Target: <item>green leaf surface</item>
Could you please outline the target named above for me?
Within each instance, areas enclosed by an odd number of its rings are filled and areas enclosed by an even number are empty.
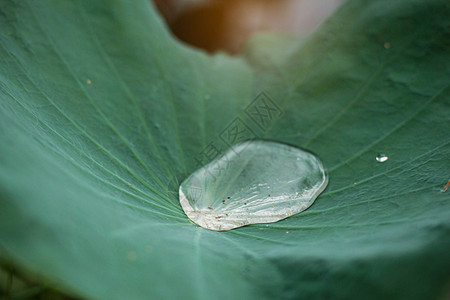
[[[436,299],[443,296],[450,277],[450,191],[441,192],[450,178],[450,8],[447,0],[408,0],[349,1],[312,35],[301,39],[271,35],[255,38],[241,57],[210,56],[187,47],[174,40],[148,0],[131,1],[19,1],[7,0],[0,2],[0,258],[5,261],[63,291],[91,299],[259,299],[263,298],[312,299]],[[274,224],[253,225],[225,232],[212,232],[190,223],[179,206],[176,183],[198,168],[196,158],[211,142],[225,150],[221,134],[237,116],[260,137],[303,147],[318,155],[328,168],[330,184],[309,210]],[[278,105],[284,115],[259,128],[245,113],[245,108],[263,91]],[[384,164],[374,160],[380,152],[390,157]]]

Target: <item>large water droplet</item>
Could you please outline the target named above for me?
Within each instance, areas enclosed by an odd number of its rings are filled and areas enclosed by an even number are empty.
[[[376,156],[376,160],[379,162],[384,162],[388,160],[389,159],[387,155],[383,154],[379,154]]]
[[[312,154],[297,148],[283,144],[265,141],[250,141],[235,145],[220,157],[196,171],[181,184],[179,191],[181,205],[187,216],[195,223],[205,228],[213,230],[228,230],[250,224],[275,222],[298,213],[308,208],[325,188],[328,182],[327,174],[320,160]]]

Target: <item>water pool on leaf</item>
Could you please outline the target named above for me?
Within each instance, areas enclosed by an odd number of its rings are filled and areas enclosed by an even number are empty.
[[[180,185],[179,191],[180,203],[187,216],[195,223],[205,228],[219,231],[228,230],[251,224],[276,222],[305,210],[310,207],[318,196],[325,188],[328,183],[328,177],[324,166],[317,156],[298,148],[276,142],[257,140],[252,140],[235,145],[222,155],[193,173]]]

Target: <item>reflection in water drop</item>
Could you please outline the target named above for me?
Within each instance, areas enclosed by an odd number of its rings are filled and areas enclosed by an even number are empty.
[[[387,161],[390,158],[384,154],[378,154],[376,157],[376,159],[377,161],[382,163],[383,162]]]
[[[187,216],[195,223],[205,228],[215,230],[228,230],[250,224],[275,222],[298,213],[308,208],[325,188],[328,182],[326,171],[318,158],[310,153],[294,147],[278,143],[265,141],[251,141],[235,145],[220,157],[196,171],[181,184],[179,191],[181,205]]]

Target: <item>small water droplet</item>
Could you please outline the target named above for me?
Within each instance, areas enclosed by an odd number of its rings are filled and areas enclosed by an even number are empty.
[[[390,158],[384,154],[378,154],[376,157],[376,159],[377,161],[382,163],[383,162],[387,161]]]
[[[312,154],[297,148],[283,144],[272,142],[256,140],[235,145],[221,156],[190,175],[180,186],[179,193],[181,205],[187,216],[195,223],[205,228],[213,230],[227,230],[251,224],[275,222],[298,213],[308,208],[325,188],[328,182],[327,174],[320,160]]]

